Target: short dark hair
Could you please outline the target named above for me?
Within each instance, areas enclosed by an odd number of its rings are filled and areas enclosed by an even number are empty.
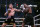
[[[27,4],[28,6],[28,4],[24,2],[23,4]]]
[[[11,4],[14,5],[12,3],[9,3],[9,5]]]
[[[25,2],[22,4],[27,4]]]

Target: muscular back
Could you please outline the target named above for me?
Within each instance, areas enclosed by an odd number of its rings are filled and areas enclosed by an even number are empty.
[[[30,7],[26,4],[24,4],[25,10],[26,12],[31,13],[32,13],[32,11],[31,7]]]
[[[29,7],[27,8],[25,8],[24,13],[25,17],[28,13],[32,13],[32,9]]]
[[[30,6],[29,8],[29,12],[27,13],[32,13],[32,10]]]
[[[25,8],[24,12],[28,12],[28,8]]]

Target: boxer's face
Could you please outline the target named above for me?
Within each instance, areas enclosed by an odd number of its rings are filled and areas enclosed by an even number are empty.
[[[24,4],[24,7],[27,8],[27,4]]]
[[[13,8],[13,5],[11,4],[9,4],[9,8]]]

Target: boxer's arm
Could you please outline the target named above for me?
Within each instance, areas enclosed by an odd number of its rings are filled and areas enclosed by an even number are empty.
[[[6,11],[4,15],[6,16],[8,14],[8,10],[7,13]]]
[[[23,11],[19,9],[15,9],[15,11],[19,11],[17,12]]]
[[[6,11],[4,15],[6,16],[10,11],[8,8],[7,13]]]
[[[6,11],[4,15],[6,16],[9,12],[10,14],[10,10],[12,9],[8,9],[7,12]]]

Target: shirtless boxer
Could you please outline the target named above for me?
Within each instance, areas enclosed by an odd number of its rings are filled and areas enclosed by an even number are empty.
[[[34,27],[33,24],[34,26],[33,20],[32,11],[31,7],[30,7],[26,4],[24,2],[23,6],[24,4],[24,12],[23,10],[25,19],[24,22],[23,20],[22,27],[26,26],[25,25],[25,24],[30,25],[33,27]]]
[[[13,23],[13,27],[17,27],[15,25],[15,21],[14,17],[15,11],[19,11],[17,12],[22,11],[14,8],[13,9],[13,5],[11,4],[9,4],[9,6],[8,10],[4,15],[6,16],[8,13],[8,18],[6,20],[2,25],[2,27],[4,27],[8,24]]]

